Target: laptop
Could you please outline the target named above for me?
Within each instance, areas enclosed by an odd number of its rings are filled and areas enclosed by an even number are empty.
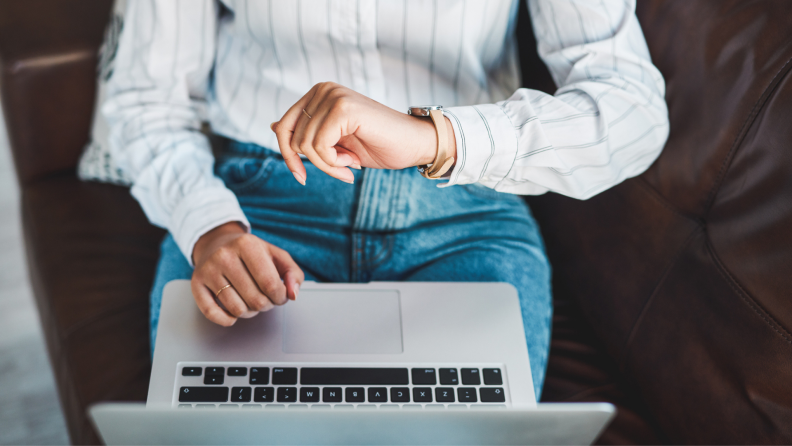
[[[431,443],[438,444],[579,444],[592,442],[615,412],[609,403],[536,405],[517,289],[506,283],[373,282],[365,284],[335,284],[304,282],[297,300],[226,328],[207,321],[194,304],[189,281],[172,281],[165,287],[146,405],[98,405],[90,413],[107,444],[129,443],[389,444]],[[372,428],[383,434],[374,439]]]

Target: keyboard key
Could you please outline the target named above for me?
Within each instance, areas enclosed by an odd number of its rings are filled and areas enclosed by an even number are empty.
[[[413,385],[436,385],[436,380],[435,369],[433,368],[426,369],[422,368],[414,368],[410,371],[412,372],[412,377]]]
[[[219,385],[224,383],[224,375],[214,375],[206,374],[204,377],[204,384],[209,385]]]
[[[254,402],[260,403],[265,402],[263,403],[274,402],[274,387],[254,387]]]
[[[182,376],[201,376],[202,372],[202,368],[200,367],[183,367],[182,372]]]
[[[462,383],[466,385],[480,385],[480,376],[478,368],[463,368],[461,371],[462,379]]]
[[[459,384],[459,380],[458,373],[456,368],[442,368],[439,370],[440,380],[440,384],[445,385],[455,385]]]
[[[297,368],[273,368],[272,379],[272,384],[278,385],[279,384],[297,384]]]
[[[319,402],[320,398],[320,392],[318,387],[302,387],[300,390],[300,402]]]
[[[280,403],[289,403],[296,402],[297,392],[297,387],[277,387],[277,401]]]
[[[247,368],[245,367],[229,367],[228,372],[228,376],[247,376]]]
[[[339,387],[325,387],[323,390],[323,402],[330,403],[336,403],[342,401],[342,389]]]
[[[301,371],[300,383],[304,385],[408,385],[408,373],[406,368],[307,368],[303,367]]]
[[[472,388],[461,387],[457,389],[458,399],[460,403],[473,403],[477,402],[477,398],[476,389]]]
[[[500,369],[494,368],[484,368],[483,371],[483,376],[485,385],[503,385],[502,376]]]
[[[227,402],[228,400],[229,387],[181,387],[179,394],[179,402]]]
[[[391,402],[397,403],[400,402],[410,402],[409,388],[403,387],[394,387],[390,389],[391,395]]]
[[[365,402],[364,389],[361,387],[355,387],[353,388],[346,388],[345,397],[346,402]]]
[[[231,391],[231,402],[251,402],[251,387],[233,387]]]
[[[387,402],[387,389],[383,387],[372,387],[368,389],[368,402]]]
[[[480,391],[481,401],[489,403],[500,403],[505,402],[505,394],[503,389],[498,387],[499,388],[481,388]]]
[[[451,403],[455,402],[454,392],[454,388],[443,388],[439,387],[435,389],[436,402],[451,402]]]
[[[205,371],[206,376],[207,375],[225,375],[225,368],[223,367],[207,367]]]
[[[432,396],[432,392],[431,388],[425,387],[414,387],[413,390],[413,402],[433,402]]]
[[[249,383],[252,385],[265,385],[269,384],[269,367],[257,368],[250,368],[250,376]]]

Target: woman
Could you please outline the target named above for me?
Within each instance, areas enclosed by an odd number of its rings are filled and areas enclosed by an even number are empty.
[[[260,0],[130,1],[104,112],[111,126],[113,152],[120,166],[135,179],[132,192],[152,222],[167,229],[151,299],[152,346],[155,338],[162,290],[169,280],[191,278],[195,302],[208,319],[225,326],[296,298],[303,280],[354,282],[381,280],[509,282],[518,289],[536,395],[540,396],[549,346],[551,309],[550,272],[538,228],[520,196],[554,191],[583,200],[645,170],[659,154],[669,132],[663,79],[652,63],[631,0],[528,0],[540,53],[559,87],[555,96],[520,88],[514,29],[517,1],[429,0],[378,1],[328,0],[281,2]],[[216,161],[201,127],[199,100],[205,101],[212,131],[226,139]],[[446,105],[436,122],[404,113],[412,105]],[[424,178],[416,166],[440,183]]]

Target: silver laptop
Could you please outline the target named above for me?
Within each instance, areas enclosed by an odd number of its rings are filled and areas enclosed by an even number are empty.
[[[464,283],[374,282],[366,284],[332,284],[305,282],[297,300],[250,319],[241,319],[231,328],[220,327],[206,320],[194,304],[189,281],[174,281],[165,286],[146,408],[107,406],[95,407],[91,413],[106,442],[167,443],[248,443],[403,444],[403,437],[384,436],[380,441],[347,435],[358,423],[377,425],[389,433],[392,426],[422,428],[427,438],[448,438],[451,443],[460,443],[448,429],[478,426],[475,432],[490,433],[509,426],[510,432],[478,444],[513,444],[502,440],[525,439],[524,443],[592,442],[613,414],[613,407],[607,404],[536,405],[517,291],[511,285],[500,283]],[[133,419],[138,420],[140,437],[125,437],[119,432]],[[524,432],[527,425],[539,436],[512,436]],[[312,420],[313,437],[305,432],[305,420]]]

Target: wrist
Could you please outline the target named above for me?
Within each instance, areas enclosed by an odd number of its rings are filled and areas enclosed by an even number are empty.
[[[428,119],[418,118],[425,130],[424,131],[426,143],[422,145],[423,149],[418,162],[414,165],[419,166],[433,163],[437,155],[438,149],[438,144],[437,131],[431,120]],[[447,150],[447,157],[452,157],[456,161],[456,140],[452,124],[449,118],[445,117],[443,121],[445,124],[445,129],[447,136],[448,145]]]
[[[194,265],[198,263],[207,249],[211,246],[213,241],[224,236],[235,234],[243,234],[247,233],[246,228],[240,223],[235,221],[233,222],[228,222],[216,227],[205,233],[200,237],[193,247],[192,256]]]

